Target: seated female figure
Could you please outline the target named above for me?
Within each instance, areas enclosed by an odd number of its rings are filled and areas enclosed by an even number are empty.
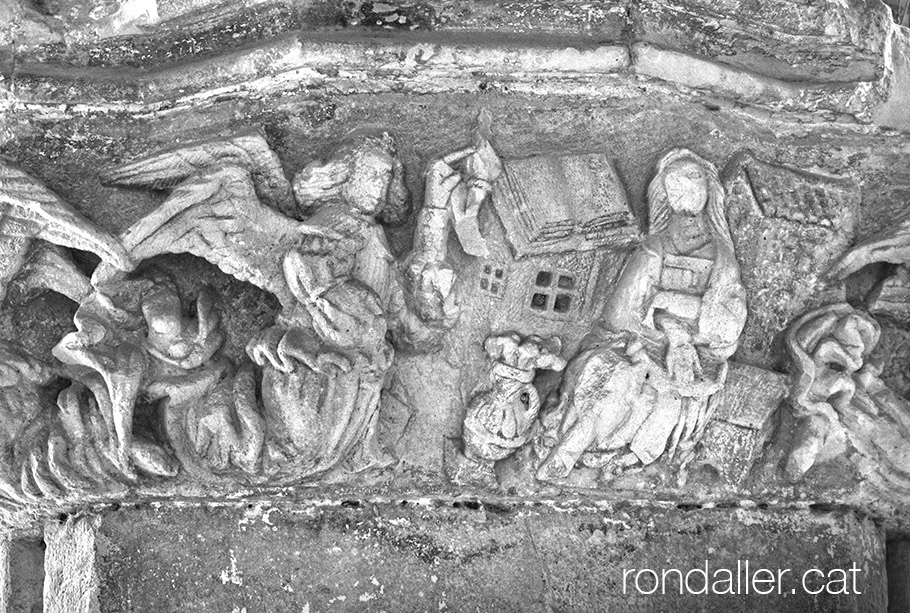
[[[708,420],[709,398],[724,386],[727,359],[735,352],[746,319],[746,299],[724,210],[724,191],[713,165],[686,149],[675,149],[664,156],[649,187],[650,235],[630,257],[605,305],[601,317],[566,370],[559,407],[546,418],[538,452],[542,459],[537,475],[544,480],[567,477],[578,461],[589,466],[602,466],[612,462],[617,469],[649,464],[662,456],[683,465],[700,437]]]

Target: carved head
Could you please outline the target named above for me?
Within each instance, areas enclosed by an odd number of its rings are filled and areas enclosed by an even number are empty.
[[[352,134],[326,161],[315,161],[308,165],[295,176],[293,186],[295,197],[304,213],[311,213],[323,204],[341,201],[348,205],[352,211],[367,216],[379,216],[387,223],[394,224],[403,223],[409,211],[409,195],[403,179],[403,167],[397,155],[394,139],[387,132]]]
[[[656,174],[649,186],[648,193],[650,234],[657,234],[667,231],[672,213],[697,214],[704,210],[708,217],[713,233],[732,249],[732,241],[724,209],[724,190],[714,165],[688,149],[679,148],[670,151],[659,162]]]
[[[786,342],[796,376],[790,399],[797,405],[796,409],[805,409],[815,402],[828,402],[837,407],[848,405],[852,399],[860,379],[855,378],[872,365],[867,365],[868,357],[879,341],[880,327],[869,315],[855,310],[845,303],[821,308],[800,318],[788,332]]]

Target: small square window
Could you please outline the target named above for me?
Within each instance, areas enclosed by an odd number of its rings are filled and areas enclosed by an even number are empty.
[[[533,309],[538,310],[546,310],[547,306],[548,298],[547,294],[540,293],[536,293],[532,295],[530,307]]]
[[[553,306],[553,311],[559,313],[567,313],[571,309],[572,297],[567,294],[558,294],[555,298]]]
[[[574,289],[575,285],[575,278],[571,276],[565,275],[559,275],[557,283],[558,287],[562,289]]]
[[[499,262],[490,261],[483,264],[480,269],[479,278],[479,288],[488,295],[500,299],[503,297],[506,286],[506,272],[507,268],[503,263]]]
[[[549,287],[552,281],[552,273],[548,271],[539,271],[536,277],[535,284],[539,287]]]

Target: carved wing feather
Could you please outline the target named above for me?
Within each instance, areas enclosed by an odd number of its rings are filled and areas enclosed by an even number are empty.
[[[136,261],[163,253],[188,253],[204,258],[235,278],[249,282],[276,295],[283,305],[295,304],[295,300],[283,278],[282,261],[285,254],[307,234],[336,238],[333,232],[287,218],[261,203],[258,199],[250,172],[238,166],[225,166],[195,175],[178,186],[161,206],[135,224],[122,235],[123,242]]]
[[[130,270],[134,266],[126,251],[115,237],[98,227],[64,202],[36,179],[12,165],[0,161],[0,239],[18,244],[23,251],[28,245],[28,239],[37,238],[59,245],[95,253],[104,261],[122,270]],[[1,271],[0,276],[5,276],[6,271]]]
[[[271,150],[261,129],[255,128],[232,137],[184,145],[119,166],[102,173],[102,181],[107,184],[165,189],[172,188],[191,176],[210,169],[229,165],[244,168],[250,172],[257,194],[262,201],[290,215],[293,211],[294,202],[290,184],[285,175],[278,156]]]

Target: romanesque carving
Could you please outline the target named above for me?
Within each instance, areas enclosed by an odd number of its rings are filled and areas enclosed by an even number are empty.
[[[110,265],[121,270],[131,270],[133,261],[118,240],[96,226],[46,188],[37,180],[12,165],[0,161],[0,207],[4,216],[0,234],[0,297],[4,296],[9,282],[35,259],[41,259],[45,281],[56,282],[55,289],[77,301],[85,295],[88,285],[79,271],[51,248],[49,254],[47,244],[38,244],[34,249],[30,249],[35,238],[56,245],[93,252]]]
[[[690,467],[690,473],[696,473],[700,480],[713,485],[719,483],[743,486],[756,463],[760,462],[764,446],[772,435],[776,422],[775,418],[789,390],[789,377],[785,374],[741,363],[731,361],[723,390],[711,397],[708,412],[711,416]]]
[[[900,229],[868,239],[843,255],[857,213],[858,193],[855,183],[762,162],[747,153],[735,156],[721,179],[712,164],[686,148],[663,155],[647,190],[649,234],[643,239],[619,173],[607,154],[554,154],[502,159],[490,143],[490,118],[482,114],[472,144],[427,163],[423,204],[413,213],[413,241],[394,254],[386,229],[411,218],[409,197],[394,140],[385,132],[355,132],[326,158],[307,164],[290,181],[259,128],[158,153],[102,172],[108,185],[164,191],[163,199],[114,238],[77,215],[33,179],[6,165],[0,201],[8,206],[9,269],[2,281],[22,295],[46,286],[73,300],[72,324],[41,352],[13,339],[0,346],[0,407],[5,417],[1,488],[5,498],[27,505],[110,499],[137,492],[225,495],[239,488],[342,481],[363,483],[408,469],[401,457],[408,425],[430,403],[451,398],[452,431],[440,432],[444,473],[454,485],[533,492],[557,484],[635,488],[647,482],[678,494],[706,487],[737,493],[804,484],[843,465],[875,491],[910,492],[910,477],[904,473],[909,404],[882,381],[878,322],[844,303],[810,312],[783,329],[807,305],[846,293],[838,280],[878,261],[906,264]],[[184,283],[163,254],[193,254],[270,299],[274,311],[247,329],[232,328],[223,283]],[[906,269],[898,267],[867,283],[855,302],[901,326]],[[806,273],[819,296],[796,290],[789,266]],[[98,265],[74,259],[54,242],[101,256]],[[778,247],[795,236],[806,238],[785,262]],[[789,373],[771,341],[784,335]],[[457,379],[446,390],[429,390],[436,376]],[[749,337],[762,343],[737,352]]]
[[[664,155],[649,189],[650,234],[627,263],[604,306],[600,320],[566,370],[559,406],[544,419],[544,431],[539,446],[542,461],[537,472],[539,479],[564,479],[578,462],[610,472],[651,464],[659,458],[684,466],[707,425],[710,398],[724,386],[728,358],[735,352],[746,314],[746,302],[724,209],[724,191],[713,166],[689,150],[679,149]]]
[[[831,177],[764,162],[748,152],[737,154],[727,165],[722,176],[727,198],[727,213],[734,245],[743,269],[743,280],[748,300],[749,314],[737,358],[766,367],[773,365],[772,341],[794,317],[827,301],[841,298],[826,282],[827,269],[849,245],[859,212],[860,190],[856,183],[848,179]]]
[[[134,263],[118,240],[97,227],[47,189],[37,180],[11,165],[0,163],[0,204],[3,210],[3,226],[0,232],[0,298],[4,297],[11,281],[21,272],[29,274],[28,287],[47,287],[78,301],[86,297],[91,287],[87,278],[55,245],[91,251],[115,269],[130,270]],[[15,500],[27,500],[60,493],[52,473],[66,449],[61,429],[49,430],[51,409],[46,405],[42,387],[58,377],[70,374],[66,369],[52,363],[48,356],[33,356],[15,340],[3,341],[0,352],[4,405],[5,430],[1,486],[7,495]],[[73,426],[77,437],[83,434],[83,425],[79,415],[64,415],[68,396],[61,396],[61,414],[72,419],[60,419],[61,426]],[[50,243],[33,243],[36,238]],[[56,472],[62,476],[65,469]]]
[[[89,283],[57,276],[77,289],[66,294],[80,303],[74,318],[76,330],[64,336],[52,351],[59,368],[12,345],[5,349],[4,380],[20,396],[25,392],[33,406],[24,425],[27,435],[13,444],[4,491],[14,499],[37,500],[116,492],[140,479],[185,477],[198,483],[292,481],[383,466],[395,460],[378,440],[381,398],[390,378],[396,348],[423,350],[434,348],[459,315],[452,289],[456,274],[446,262],[446,243],[452,226],[468,251],[484,251],[475,216],[502,167],[488,142],[479,134],[473,146],[429,164],[426,195],[411,254],[401,265],[392,254],[380,222],[404,222],[409,202],[393,140],[385,133],[355,135],[329,158],[306,166],[290,183],[261,133],[254,130],[226,139],[187,145],[109,170],[102,178],[111,184],[171,190],[167,200],[115,239],[97,230],[24,175],[7,168],[2,200],[12,209],[9,235],[22,253],[11,251],[10,278],[25,261],[26,241],[33,236],[100,253],[103,259]],[[214,263],[225,272],[274,294],[282,307],[273,326],[251,333],[246,349],[250,361],[228,359],[216,292],[204,287],[187,297],[168,275],[148,265],[129,275],[133,265],[164,253],[191,253]],[[57,411],[41,407],[41,390],[59,375],[71,381],[56,398]],[[61,259],[45,257],[35,269],[46,276]]]
[[[534,336],[524,339],[513,333],[488,337],[483,346],[491,361],[488,389],[481,390],[472,397],[468,405],[463,436],[466,457],[477,460],[496,461],[506,458],[528,442],[535,432],[541,401],[533,382],[537,369],[563,370],[566,362],[559,355],[561,344],[558,339],[544,340]]]
[[[910,403],[887,388],[880,378],[881,368],[870,356],[879,340],[879,325],[868,315],[841,303],[820,308],[801,317],[787,333],[787,347],[791,358],[794,377],[789,396],[789,403],[798,421],[784,469],[785,475],[789,480],[799,480],[812,467],[841,457],[847,459],[862,479],[881,495],[900,498],[910,493],[910,473],[906,468],[910,455]]]

